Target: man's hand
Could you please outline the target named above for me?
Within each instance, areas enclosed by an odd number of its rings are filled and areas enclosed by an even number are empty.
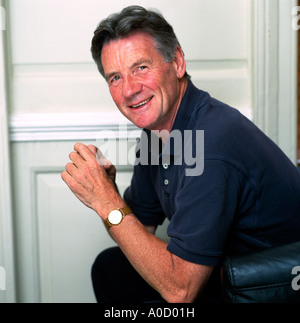
[[[65,171],[61,174],[62,178],[80,201],[97,212],[102,219],[105,219],[111,210],[125,206],[125,202],[121,198],[116,189],[115,182],[116,169],[102,154],[94,145],[87,146],[81,143],[77,143],[74,147],[74,152],[71,152],[69,156],[71,163],[66,164]]]
[[[145,228],[139,220],[132,214],[125,217],[122,224],[111,228],[110,233],[112,237],[120,247],[127,258],[140,275],[152,286],[159,292],[166,301],[178,303],[194,301],[200,291],[205,285],[212,272],[212,267],[195,264],[182,259],[171,253],[167,250],[167,243],[161,240],[154,235],[155,227],[149,227]],[[76,150],[70,154],[71,163],[66,164],[66,169],[62,174],[63,179],[78,198],[87,206],[95,210],[104,221],[111,210],[127,206],[116,190],[114,181],[115,177],[115,169],[97,150],[95,146],[86,146],[82,144],[76,144],[73,149]],[[99,162],[96,158],[97,153]]]

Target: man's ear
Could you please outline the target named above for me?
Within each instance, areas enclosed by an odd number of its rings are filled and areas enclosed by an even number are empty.
[[[185,75],[186,71],[186,63],[185,59],[184,54],[180,46],[178,46],[176,51],[176,55],[174,60],[175,66],[176,64],[177,77],[180,79]]]

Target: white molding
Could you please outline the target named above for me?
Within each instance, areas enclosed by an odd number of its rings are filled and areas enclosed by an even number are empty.
[[[296,73],[297,69],[297,34],[292,28],[292,8],[297,5],[297,0],[291,0],[281,1],[277,0],[253,0],[253,53],[253,101],[254,113],[253,120],[287,155],[296,165],[297,145],[297,125],[296,121],[297,109],[297,102],[296,98],[297,88],[297,77]]]
[[[13,216],[12,205],[10,168],[9,151],[9,142],[7,118],[8,97],[7,96],[7,81],[6,46],[6,31],[0,31],[0,153],[1,157],[0,178],[0,266],[4,266],[6,273],[6,291],[0,291],[0,303],[12,303],[16,301],[15,280],[14,252],[13,235]],[[5,3],[4,1],[0,0],[0,5],[4,7]]]
[[[279,83],[278,104],[279,108],[278,127],[278,145],[282,148],[295,164],[297,163],[297,99],[297,81],[298,59],[297,32],[292,27],[292,20],[294,17],[292,14],[292,8],[298,5],[298,1],[296,0],[279,1],[280,22],[279,39]]]
[[[80,141],[106,139],[118,139],[124,140],[131,139],[135,140],[138,136],[141,130],[127,120],[118,111],[109,113],[66,113],[36,114],[18,114],[12,115],[9,122],[10,136],[10,141],[14,143],[17,142],[32,142],[55,141]],[[244,106],[239,109],[246,117],[252,120],[252,109],[248,106]]]
[[[10,138],[11,142],[50,141],[68,141],[85,140],[108,139],[112,138],[125,139],[132,137],[136,137],[136,131],[140,130],[126,119],[118,111],[110,113],[62,113],[40,114],[20,114],[11,116],[10,123]]]
[[[253,0],[253,17],[252,21],[253,25],[253,73],[253,95],[254,117],[254,122],[272,139],[277,143],[278,93],[278,18],[278,0]]]
[[[31,218],[34,235],[34,240],[32,253],[33,257],[32,265],[31,269],[34,273],[35,280],[32,281],[32,288],[35,292],[34,299],[34,303],[72,303],[76,302],[91,303],[96,302],[90,281],[89,275],[91,263],[90,260],[103,250],[115,245],[114,241],[108,238],[105,228],[99,221],[91,209],[86,208],[77,201],[73,199],[74,198],[65,188],[65,184],[59,180],[62,169],[53,167],[38,166],[31,170],[32,196],[35,202],[31,204]],[[120,190],[120,195],[126,189],[132,175],[132,166],[126,166],[118,170],[117,183]],[[63,220],[53,207],[57,200],[53,196],[61,196],[57,191],[63,194],[64,200],[60,205],[59,209],[66,212]],[[67,278],[69,269],[61,264],[61,258],[63,254],[68,254],[70,259],[62,260],[69,264],[66,266],[72,267],[73,273]],[[80,282],[65,290],[65,286],[59,282],[64,281],[68,287],[72,276]],[[67,233],[70,238],[59,249],[55,248]],[[84,255],[79,252],[74,251],[74,240],[81,245],[80,250],[85,250]],[[88,236],[80,235],[83,229],[89,232]],[[72,231],[68,226],[72,222]],[[61,270],[54,269],[61,266]],[[59,222],[59,226],[54,224]],[[79,288],[84,284],[84,288]]]

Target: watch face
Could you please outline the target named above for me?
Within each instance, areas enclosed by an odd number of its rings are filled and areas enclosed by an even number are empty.
[[[108,217],[109,222],[113,225],[116,225],[120,223],[122,219],[122,213],[118,210],[115,210],[111,211]]]

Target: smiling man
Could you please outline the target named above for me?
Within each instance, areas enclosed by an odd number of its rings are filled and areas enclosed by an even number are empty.
[[[122,114],[139,127],[151,130],[167,130],[170,132],[183,96],[187,86],[187,80],[183,77],[186,69],[184,57],[181,48],[177,46],[174,59],[171,63],[165,61],[164,57],[158,53],[154,45],[153,37],[144,32],[138,32],[131,35],[126,38],[115,40],[103,46],[101,58],[101,62],[105,68],[105,77],[109,85],[111,95]]]
[[[137,6],[132,6],[103,20],[96,29],[92,44],[92,54],[100,72],[106,80],[112,97],[121,113],[137,126],[144,129],[143,135],[162,134],[160,149],[156,154],[148,146],[148,154],[162,162],[164,154],[169,154],[170,162],[151,165],[136,164],[130,186],[122,198],[119,194],[115,184],[116,168],[103,158],[99,164],[96,159],[97,147],[76,144],[62,177],[73,192],[85,205],[93,209],[103,221],[118,246],[104,251],[97,258],[91,271],[96,298],[100,302],[190,302],[203,301],[210,297],[217,301],[220,295],[219,268],[226,255],[239,255],[300,240],[300,177],[296,168],[278,147],[251,122],[236,110],[214,99],[194,86],[187,73],[184,54],[172,28],[160,14]],[[166,152],[169,135],[174,131],[182,133],[187,130],[193,133],[205,131],[204,153],[204,173],[198,176],[186,176],[187,163],[178,164],[175,146]],[[170,242],[164,242],[155,236],[156,227],[162,223],[166,217],[170,220],[168,231]],[[192,149],[197,150],[198,140],[191,140]]]

